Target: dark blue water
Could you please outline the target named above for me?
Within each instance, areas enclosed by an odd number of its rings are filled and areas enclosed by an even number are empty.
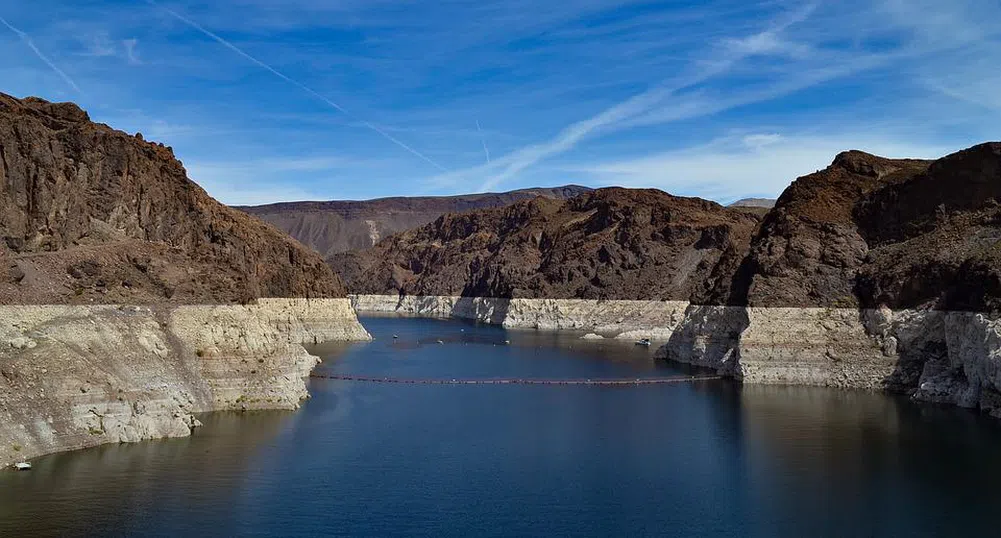
[[[209,415],[193,438],[111,446],[41,458],[30,473],[0,472],[0,535],[269,536],[921,536],[996,535],[1001,511],[1001,426],[964,411],[922,406],[875,394],[799,388],[742,387],[726,382],[622,387],[487,385],[461,386],[372,384],[314,379],[310,388],[314,397],[300,411]],[[428,320],[364,319],[377,341],[369,344],[322,347],[322,372],[414,378],[536,377],[541,378],[619,378],[674,375],[682,370],[653,362],[650,350],[625,344],[583,342],[573,337]]]

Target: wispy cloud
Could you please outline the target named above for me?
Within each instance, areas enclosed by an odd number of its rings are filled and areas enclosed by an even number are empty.
[[[13,26],[4,18],[0,16],[0,22],[13,32],[18,35],[21,40],[33,51],[35,55],[57,74],[71,87],[79,93],[82,93],[80,87],[62,70],[51,61],[46,55],[42,53],[26,33]]]
[[[480,121],[476,120],[476,125],[477,133],[479,134],[486,159],[486,163],[489,165],[491,163],[491,159],[489,150],[479,122]]]
[[[593,133],[626,121],[650,110],[679,91],[692,87],[727,72],[737,63],[749,56],[791,49],[792,45],[779,45],[782,41],[779,34],[788,27],[806,19],[815,8],[811,3],[799,9],[783,14],[769,25],[767,30],[739,39],[727,39],[728,46],[723,55],[705,62],[694,72],[670,81],[632,97],[607,109],[596,115],[568,126],[551,140],[522,148],[484,165],[433,178],[433,184],[448,185],[472,176],[486,177],[478,190],[488,191],[533,165],[548,158],[567,152]],[[769,49],[761,46],[733,46],[733,43],[758,43],[763,35],[768,35]]]
[[[84,44],[85,48],[79,55],[98,58],[115,56],[117,52],[114,45],[106,33],[99,33],[89,37]]]
[[[138,39],[130,38],[122,41],[128,63],[132,65],[138,65],[142,64],[137,47],[138,47]]]
[[[456,193],[577,182],[644,184],[642,173],[693,193],[726,198],[726,189],[750,195],[743,184],[709,178],[694,168],[775,185],[826,163],[840,150],[859,145],[890,153],[915,154],[910,148],[946,150],[1001,136],[998,66],[1001,62],[1001,5],[995,0],[851,0],[802,4],[802,0],[709,0],[698,4],[641,0],[579,0],[554,4],[529,0],[406,2],[395,0],[287,0],[220,0],[212,2],[153,0],[158,9],[122,10],[120,0],[48,0],[44,2],[7,2],[1,14],[18,27],[0,44],[5,92],[75,99],[98,120],[169,143],[213,193],[257,192],[256,196],[358,198],[396,194]],[[705,184],[672,181],[655,166],[682,166]],[[331,148],[357,163],[328,162]],[[66,73],[88,93],[76,96]],[[740,158],[760,174],[741,174]],[[768,178],[766,158],[777,159]],[[685,162],[683,151],[701,158]]]
[[[653,155],[571,165],[560,168],[566,172],[586,176],[593,184],[635,187],[654,187],[674,193],[707,197],[724,203],[745,197],[777,197],[793,179],[826,167],[836,154],[847,149],[857,149],[884,156],[904,158],[936,158],[961,148],[946,145],[912,144],[897,141],[898,137],[891,134],[880,136],[865,132],[847,132],[835,134],[793,133],[786,135],[770,132],[727,136],[700,146],[692,146]]]
[[[343,107],[327,97],[306,85],[288,76],[266,63],[249,54],[229,41],[208,30],[195,22],[171,9],[161,5],[153,0],[146,0],[150,5],[160,8],[170,15],[219,43],[239,55],[312,96],[316,98],[338,111],[348,116],[355,117]],[[381,129],[374,124],[365,120],[355,118],[368,128],[401,148],[442,171],[447,171],[447,169],[430,158]]]

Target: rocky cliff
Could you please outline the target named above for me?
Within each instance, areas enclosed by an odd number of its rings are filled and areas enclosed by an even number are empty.
[[[852,151],[839,154],[829,168],[794,181],[766,216],[730,286],[732,304],[748,307],[692,306],[661,353],[665,357],[715,368],[750,382],[808,384],[892,389],[909,393],[918,399],[977,407],[1001,417],[1001,329],[999,303],[1001,296],[1001,144],[989,142],[934,161],[892,160]]]
[[[73,104],[56,104],[33,98],[21,100],[0,94],[0,420],[0,466],[46,453],[108,443],[187,435],[199,424],[193,414],[222,409],[293,409],[307,396],[304,379],[317,361],[302,346],[325,340],[369,339],[344,294],[343,285],[319,256],[266,223],[216,202],[189,179],[169,148],[91,122],[86,113]]]
[[[218,303],[245,302],[257,297],[344,297],[343,285],[318,256],[271,226],[217,202],[186,177],[184,168],[168,148],[90,121],[88,115],[74,104],[54,104],[35,98],[20,100],[0,93],[0,304],[103,303]]]
[[[560,200],[569,198],[591,190],[585,187],[570,185],[562,187],[526,189],[502,193],[491,193],[441,197],[398,197],[359,201],[293,202],[238,208],[273,224],[294,238],[317,251],[325,257],[350,250],[369,248],[382,239],[396,233],[425,225],[445,214],[503,207],[516,202],[540,196]]]
[[[564,201],[541,198],[520,202],[504,208],[443,216],[431,224],[387,238],[371,249],[332,256],[329,261],[345,278],[351,293],[423,296],[459,296],[548,299],[726,301],[730,277],[742,259],[758,221],[757,216],[700,199],[675,197],[658,190],[598,189]]]

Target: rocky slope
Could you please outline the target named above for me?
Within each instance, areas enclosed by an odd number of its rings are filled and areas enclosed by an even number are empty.
[[[424,296],[467,296],[511,298],[622,300],[726,300],[729,277],[742,259],[758,221],[757,216],[700,199],[675,197],[659,191],[609,188],[586,193],[566,201],[538,198],[502,208],[441,217],[432,224],[387,238],[371,249],[332,256],[329,261],[343,275],[352,293]]]
[[[33,98],[19,100],[0,93],[0,239],[0,303],[130,303],[170,301],[177,303],[222,303],[247,301],[257,297],[343,297],[344,287],[318,256],[267,224],[215,201],[186,177],[185,170],[169,148],[90,122],[87,114],[72,103],[56,104]]]
[[[569,198],[588,191],[586,187],[569,185],[564,187],[526,189],[503,193],[492,193],[442,197],[399,197],[360,201],[295,202],[237,208],[273,224],[304,244],[326,256],[350,250],[368,248],[387,236],[430,223],[444,214],[502,207],[539,196],[560,200]]]
[[[101,444],[186,435],[199,423],[192,414],[220,409],[295,408],[307,394],[304,379],[317,361],[302,346],[325,340],[368,339],[345,295],[343,285],[319,256],[266,223],[216,202],[190,180],[170,149],[89,121],[87,114],[73,104],[56,104],[33,98],[21,100],[0,94],[0,420],[0,466],[46,453]]]

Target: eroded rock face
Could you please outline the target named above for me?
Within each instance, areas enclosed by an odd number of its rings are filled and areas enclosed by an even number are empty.
[[[675,197],[659,191],[611,188],[598,190],[564,201],[539,198],[504,208],[441,217],[432,224],[387,238],[371,249],[333,257],[330,263],[344,276],[352,293],[418,296],[456,296],[547,299],[727,301],[731,276],[743,257],[759,219],[756,215],[700,199]]]
[[[840,154],[829,169],[798,179],[786,191],[764,221],[731,285],[731,302],[749,307],[692,306],[660,356],[709,367],[742,379],[745,383],[776,383],[888,389],[912,394],[916,399],[976,408],[1001,416],[1001,402],[997,372],[1001,370],[1001,342],[998,338],[1001,315],[1001,143],[988,143],[933,161],[889,160],[854,151]]]
[[[853,217],[853,209],[880,187],[908,179],[926,169],[930,162],[886,159],[855,151],[839,154],[826,170],[797,179],[788,187],[765,218],[740,271],[736,276],[735,301],[754,306],[781,307],[849,307],[859,304],[855,292],[856,277],[868,254],[868,246]]]
[[[135,304],[169,301],[177,304],[246,302],[258,297],[344,297],[344,287],[319,256],[272,227],[244,213],[219,204],[187,178],[182,164],[175,159],[171,149],[90,121],[87,114],[74,105],[49,103],[35,98],[20,100],[0,93],[0,304],[109,303]]]

